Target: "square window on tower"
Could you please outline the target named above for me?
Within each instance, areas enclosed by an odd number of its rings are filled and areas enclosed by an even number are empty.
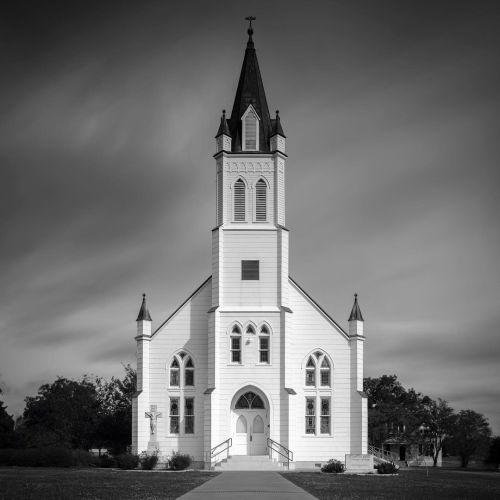
[[[259,260],[241,260],[241,280],[259,280]]]

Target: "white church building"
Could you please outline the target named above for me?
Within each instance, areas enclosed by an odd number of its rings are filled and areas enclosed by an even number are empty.
[[[212,230],[212,274],[166,319],[154,329],[144,295],[137,321],[137,392],[133,400],[132,449],[136,453],[157,451],[162,457],[169,457],[174,451],[189,454],[197,465],[208,467],[229,457],[267,455],[292,467],[316,467],[332,458],[344,461],[346,454],[367,454],[367,399],[363,392],[363,319],[356,296],[346,330],[310,297],[289,275],[289,233],[285,221],[286,138],[278,114],[271,119],[256,55],[251,27],[230,119],[223,113],[215,141],[216,211],[215,226]]]

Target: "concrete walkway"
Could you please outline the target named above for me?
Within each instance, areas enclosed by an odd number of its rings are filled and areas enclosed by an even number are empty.
[[[179,500],[213,500],[217,499],[252,500],[257,498],[260,500],[313,500],[316,498],[284,478],[278,472],[245,471],[243,472],[230,471],[221,473],[220,475],[208,481],[180,497]]]

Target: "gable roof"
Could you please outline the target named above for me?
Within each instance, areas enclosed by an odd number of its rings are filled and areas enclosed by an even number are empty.
[[[209,283],[213,276],[209,276],[183,303],[169,316],[162,323],[159,327],[155,329],[154,334],[153,332],[152,337],[156,335],[178,312],[197,294]]]
[[[337,329],[340,333],[344,335],[347,340],[349,337],[345,330],[317,303],[314,299],[289,276],[289,282],[301,293],[302,293],[305,298]]]

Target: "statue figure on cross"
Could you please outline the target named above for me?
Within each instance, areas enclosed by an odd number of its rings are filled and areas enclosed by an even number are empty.
[[[157,406],[152,404],[149,412],[145,412],[145,417],[149,418],[150,420],[150,432],[153,437],[156,434],[157,424],[157,419],[162,417],[162,413],[157,411]]]

